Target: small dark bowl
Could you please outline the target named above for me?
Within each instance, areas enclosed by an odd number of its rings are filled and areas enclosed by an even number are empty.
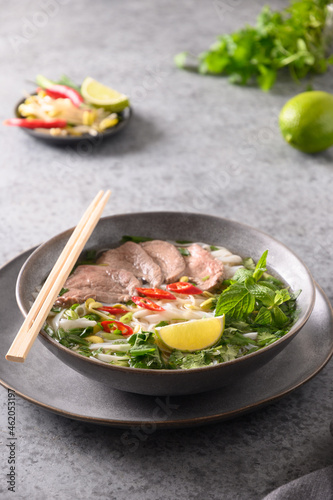
[[[132,107],[127,107],[120,113],[118,113],[119,117],[119,122],[114,127],[107,129],[102,133],[98,133],[95,137],[89,134],[84,134],[80,136],[53,136],[49,134],[32,129],[24,128],[20,129],[35,139],[41,140],[49,144],[57,146],[67,146],[88,145],[92,146],[99,145],[103,141],[124,129],[128,125],[132,115]],[[18,108],[25,101],[24,97],[16,106],[14,111],[17,118],[25,118],[20,115]]]
[[[171,212],[152,212],[118,215],[104,218],[100,220],[85,249],[102,249],[119,245],[123,235],[145,236],[158,239],[201,241],[216,245],[224,246],[234,253],[245,257],[250,256],[257,260],[265,250],[269,250],[268,258],[269,270],[282,278],[294,290],[303,290],[298,299],[299,316],[292,328],[285,336],[265,348],[241,358],[213,366],[187,370],[158,370],[138,369],[109,365],[98,360],[86,358],[59,344],[43,331],[39,333],[39,338],[47,348],[65,363],[82,374],[119,390],[148,395],[175,395],[192,394],[219,388],[244,377],[268,362],[282,350],[300,331],[310,316],[315,300],[315,289],[313,280],[307,268],[295,254],[281,243],[263,232],[237,222],[206,215]],[[28,313],[34,293],[46,278],[71,234],[72,229],[53,237],[34,251],[23,266],[18,277],[16,293],[18,304],[24,316]]]

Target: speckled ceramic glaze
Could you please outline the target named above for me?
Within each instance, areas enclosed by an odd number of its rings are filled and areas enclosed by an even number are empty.
[[[231,251],[244,257],[251,256],[256,261],[265,250],[269,250],[268,262],[270,271],[284,279],[293,290],[303,290],[298,299],[299,315],[298,320],[288,334],[266,348],[238,359],[214,366],[188,370],[158,370],[136,369],[109,365],[97,360],[86,358],[66,348],[41,331],[39,337],[49,350],[69,366],[86,376],[120,390],[147,395],[173,395],[192,394],[219,388],[243,377],[266,364],[286,346],[302,328],[310,316],[315,300],[315,288],[311,275],[306,267],[295,254],[281,243],[260,231],[233,221],[206,215],[169,212],[150,212],[112,216],[101,219],[84,250],[101,249],[118,246],[123,235],[135,235],[161,239],[199,241],[225,246]],[[24,316],[28,313],[33,295],[37,287],[43,283],[73,230],[69,230],[56,236],[36,249],[23,266],[17,281],[16,294],[18,304]]]

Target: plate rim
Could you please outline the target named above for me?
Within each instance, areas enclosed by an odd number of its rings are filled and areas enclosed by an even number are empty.
[[[332,347],[326,355],[324,360],[309,375],[285,390],[281,390],[276,394],[259,400],[254,403],[243,406],[239,408],[222,413],[211,415],[175,420],[125,420],[120,420],[87,416],[62,409],[42,402],[25,394],[21,391],[6,383],[0,377],[0,385],[6,389],[11,390],[20,397],[41,408],[55,414],[82,422],[108,426],[123,429],[130,428],[134,425],[141,425],[149,423],[159,429],[178,428],[187,428],[211,424],[232,419],[242,415],[256,410],[280,399],[302,386],[316,376],[326,365],[333,355],[333,342]],[[24,256],[29,256],[36,247],[30,249],[22,252],[10,260],[0,267],[0,273],[7,267],[11,265],[15,265],[15,261],[17,261]],[[333,308],[328,298],[322,288],[315,282],[316,289],[320,291],[331,315],[331,321],[333,317]],[[283,355],[283,351],[279,354]]]

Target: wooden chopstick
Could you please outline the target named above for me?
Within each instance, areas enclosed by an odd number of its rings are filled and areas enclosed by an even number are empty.
[[[103,191],[100,191],[94,199],[82,217],[60,255],[51,272],[44,284],[27,316],[6,355],[6,360],[23,363],[44,323],[49,312],[72,269],[90,236],[98,222],[111,193],[107,190],[103,196]]]

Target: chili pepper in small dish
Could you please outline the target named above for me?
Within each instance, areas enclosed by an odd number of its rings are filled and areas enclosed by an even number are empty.
[[[82,97],[76,90],[69,87],[67,87],[63,85],[52,85],[49,87],[42,90],[44,90],[46,94],[55,99],[62,98],[67,98],[71,101],[74,106],[78,107],[82,106],[81,105],[84,101]]]
[[[32,129],[39,128],[43,128],[47,129],[54,128],[63,128],[67,126],[67,122],[62,119],[55,119],[45,120],[39,119],[11,118],[13,119],[8,119],[4,121],[4,125],[13,126],[17,126],[19,127]]]
[[[36,80],[40,87],[51,97],[56,99],[59,98],[67,98],[71,101],[74,106],[79,107],[84,102],[83,98],[79,92],[72,87],[65,85],[55,83],[41,75],[38,75]]]

